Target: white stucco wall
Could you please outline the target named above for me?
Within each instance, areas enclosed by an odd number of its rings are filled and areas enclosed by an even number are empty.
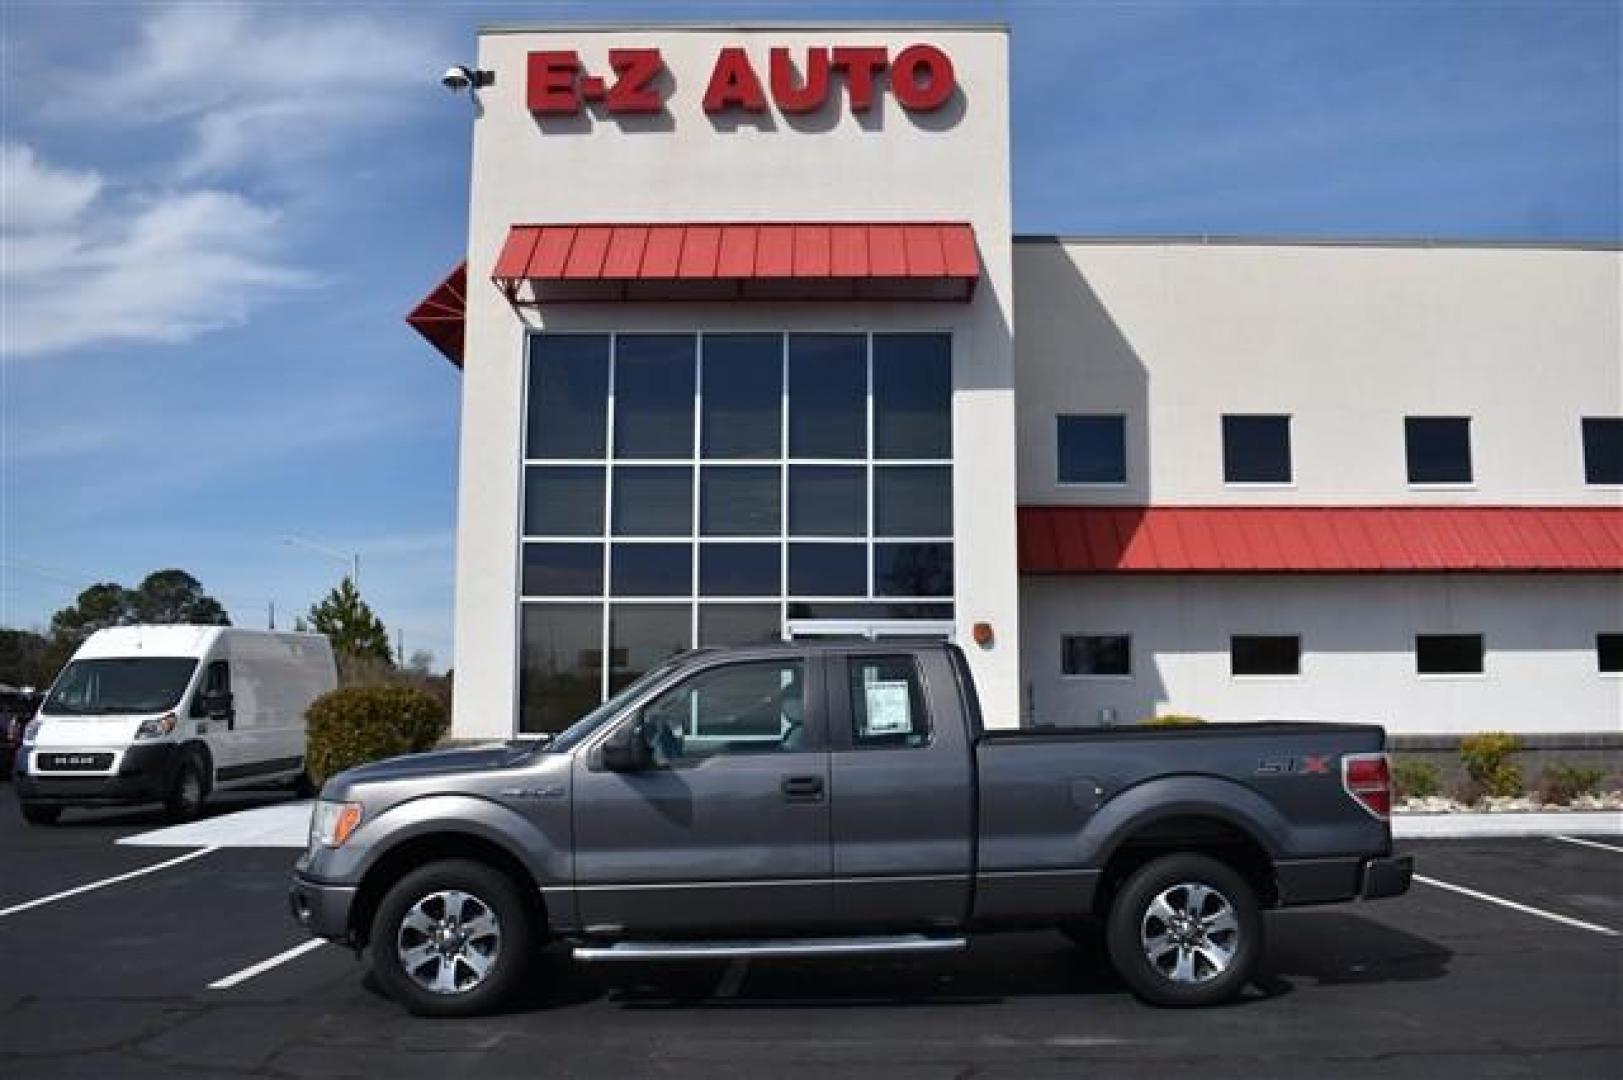
[[[1101,707],[1115,709],[1120,724],[1159,713],[1191,713],[1210,720],[1301,719],[1375,721],[1403,733],[1623,731],[1623,678],[1597,671],[1595,634],[1623,631],[1623,579],[1616,575],[1367,575],[1334,577],[1236,576],[1023,578],[1024,661],[1030,709],[1039,723],[1097,724]],[[1131,633],[1134,675],[1125,679],[1065,677],[1061,673],[1061,637],[1068,633]],[[1231,676],[1228,643],[1231,634],[1295,634],[1301,637],[1301,675],[1293,678]],[[1415,633],[1483,633],[1485,640],[1484,674],[1473,676],[1421,676],[1415,671]]]
[[[469,276],[460,467],[454,731],[460,737],[504,736],[514,729],[517,693],[517,622],[523,321],[487,279],[510,225],[517,223],[768,220],[773,221],[955,220],[974,224],[984,277],[969,304],[608,304],[555,306],[525,315],[533,325],[553,327],[700,329],[946,329],[954,334],[956,605],[961,640],[975,621],[991,621],[998,636],[993,648],[969,650],[988,712],[1014,720],[1018,696],[1018,597],[1015,538],[1015,460],[1006,32],[997,28],[934,27],[770,28],[653,27],[631,30],[486,31],[479,38],[478,65],[497,74],[475,122],[468,255]],[[771,46],[885,44],[893,52],[921,40],[942,47],[953,59],[962,96],[938,113],[912,118],[889,100],[860,122],[837,100],[820,114],[712,121],[699,106],[716,54],[724,45],[744,45],[764,76]],[[575,49],[591,72],[609,75],[609,48],[660,46],[674,85],[666,114],[650,118],[575,117],[541,124],[525,109],[525,55],[537,49]]]

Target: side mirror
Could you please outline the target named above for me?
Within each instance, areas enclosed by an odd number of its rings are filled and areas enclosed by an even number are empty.
[[[232,712],[233,704],[233,695],[229,692],[218,692],[202,695],[201,702],[204,713],[211,718],[227,716]]]
[[[652,769],[655,764],[652,749],[643,733],[641,719],[617,729],[603,744],[601,750],[602,763],[605,769],[618,772],[637,772]]]

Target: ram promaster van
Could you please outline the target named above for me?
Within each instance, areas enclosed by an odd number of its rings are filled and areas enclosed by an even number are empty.
[[[16,790],[23,816],[32,824],[53,824],[65,808],[162,802],[172,820],[195,818],[213,790],[284,783],[305,789],[305,712],[314,699],[337,685],[331,644],[322,635],[234,629],[227,626],[123,626],[93,633],[61,672],[24,735],[15,763]]]

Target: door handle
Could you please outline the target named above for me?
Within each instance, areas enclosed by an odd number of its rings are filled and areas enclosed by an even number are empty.
[[[783,779],[781,786],[782,793],[789,801],[821,801],[824,793],[824,782],[821,776],[790,776]]]

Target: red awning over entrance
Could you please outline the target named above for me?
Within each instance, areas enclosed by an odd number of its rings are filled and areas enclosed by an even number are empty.
[[[406,322],[433,345],[456,366],[462,367],[465,317],[466,267],[465,262],[454,270],[407,315]]]
[[[513,303],[591,300],[969,300],[981,275],[973,228],[966,223],[719,223],[711,224],[514,225],[492,271],[492,278]]]
[[[1623,507],[1038,507],[1019,508],[1019,570],[1025,574],[1176,573],[1623,572]]]

